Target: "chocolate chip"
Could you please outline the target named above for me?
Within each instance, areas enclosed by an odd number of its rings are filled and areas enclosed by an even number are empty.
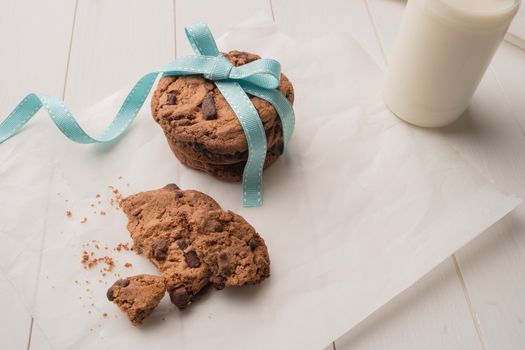
[[[113,301],[115,297],[114,296],[114,290],[116,286],[118,286],[124,288],[128,286],[130,282],[128,279],[120,279],[116,281],[115,281],[113,285],[108,289],[106,295],[109,301]]]
[[[186,252],[185,257],[186,261],[189,267],[195,268],[200,266],[200,261],[195,251],[191,251],[187,253]]]
[[[111,301],[113,301],[115,297],[114,296],[114,291],[113,287],[110,287],[107,291],[106,295],[108,300]]]
[[[114,286],[127,287],[129,284],[130,283],[128,279],[120,279],[116,281],[113,285]]]
[[[162,261],[166,259],[169,246],[169,242],[165,239],[162,239],[157,241],[154,245],[153,250],[153,257],[158,261]]]
[[[248,244],[253,251],[256,247],[257,249],[257,238],[253,237],[248,241]]]
[[[225,283],[226,279],[222,276],[214,276],[211,280],[211,282],[215,289],[220,290],[224,289],[225,287]]]
[[[167,99],[166,104],[171,105],[175,105],[177,100],[177,98],[176,94],[172,93],[168,93],[170,94],[167,94]]]
[[[212,120],[217,118],[217,113],[215,104],[213,96],[213,92],[208,92],[210,93],[207,93],[203,100],[201,105],[203,114],[205,120]]]
[[[188,246],[188,245],[185,239],[180,239],[176,241],[177,246],[182,250],[185,250]]]
[[[172,189],[177,190],[181,189],[176,185],[177,184],[171,183],[166,185],[162,188],[167,189]]]
[[[193,143],[192,147],[195,151],[200,152],[204,151],[205,150],[205,146],[203,144],[199,143]]]
[[[230,275],[230,271],[229,258],[227,252],[223,252],[219,254],[218,259],[218,268],[219,274],[223,275],[221,276],[226,276]]]
[[[189,304],[190,300],[189,294],[188,293],[184,287],[180,287],[176,289],[169,291],[170,300],[171,300],[174,305],[176,305],[179,309],[183,309]]]

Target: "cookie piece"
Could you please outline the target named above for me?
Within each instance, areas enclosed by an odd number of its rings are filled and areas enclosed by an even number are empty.
[[[219,164],[210,164],[193,158],[177,148],[171,147],[172,151],[181,163],[193,169],[201,171],[209,174],[220,180],[228,182],[241,182],[246,161],[237,162],[237,163],[221,165]],[[267,153],[264,165],[264,170],[277,161],[280,156],[282,148],[282,144],[273,146]]]
[[[160,80],[151,101],[151,108],[154,119],[162,128],[169,142],[199,143],[210,152],[220,154],[230,154],[247,151],[247,141],[238,119],[236,115],[212,81],[207,80],[200,76],[166,76]],[[274,107],[268,102],[254,96],[249,97],[257,110],[266,131],[280,123],[278,115]],[[225,55],[236,67],[261,58],[257,55],[237,51],[232,51]],[[292,85],[286,77],[282,74],[279,89],[293,104],[294,95]]]
[[[196,296],[210,285],[218,289],[234,285],[258,284],[270,275],[270,261],[265,243],[253,227],[240,216],[230,211],[225,211],[210,197],[200,192],[192,190],[181,190],[172,186],[166,188],[139,193],[126,198],[120,203],[129,220],[128,227],[137,252],[146,256],[160,271],[166,280],[167,289],[171,300],[178,308],[182,309],[195,300]]]
[[[166,290],[166,284],[163,277],[150,275],[138,275],[117,280],[107,291],[107,298],[118,306],[121,310],[127,314],[129,319],[133,325],[140,325],[146,317],[148,317],[158,305],[165,294]]]

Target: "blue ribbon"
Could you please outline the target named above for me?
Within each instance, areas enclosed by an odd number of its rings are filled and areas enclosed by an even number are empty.
[[[277,88],[280,82],[280,65],[277,61],[269,59],[260,59],[236,68],[219,52],[214,39],[206,24],[198,23],[185,28],[186,35],[196,55],[180,57],[161,69],[144,75],[135,85],[126,98],[116,116],[108,127],[96,138],[89,135],[83,130],[61,100],[55,97],[32,93],[26,96],[0,125],[0,144],[19,132],[41,107],[45,109],[57,127],[72,141],[83,144],[106,143],[116,140],[132,123],[146,99],[152,87],[159,75],[179,75],[202,74],[205,78],[213,81],[238,117],[248,142],[248,158],[243,175],[243,207],[253,207],[262,205],[262,174],[267,148],[265,131],[259,116],[247,93],[266,100],[276,108],[283,126],[284,146],[285,151],[294,128],[295,119],[292,107],[288,101]]]

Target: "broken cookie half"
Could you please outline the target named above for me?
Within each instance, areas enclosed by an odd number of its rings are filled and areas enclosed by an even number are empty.
[[[203,193],[193,190],[182,190],[173,183],[160,189],[135,194],[123,200],[120,205],[129,218],[128,227],[137,253],[144,255],[158,268],[166,282],[166,287],[172,302],[180,309],[185,308],[198,294],[210,285],[219,290],[225,287],[259,283],[270,275],[270,262],[267,248],[264,241],[250,224],[240,216],[230,211],[223,210],[215,200]]]
[[[107,298],[118,306],[121,310],[127,314],[129,319],[133,325],[140,325],[146,317],[148,317],[158,305],[165,294],[166,290],[166,285],[165,280],[162,276],[146,275],[138,275],[117,280],[107,291]]]

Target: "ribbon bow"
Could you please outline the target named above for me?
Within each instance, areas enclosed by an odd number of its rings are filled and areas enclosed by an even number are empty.
[[[161,69],[144,75],[135,85],[128,95],[114,119],[101,135],[95,138],[88,135],[79,125],[61,100],[56,97],[33,93],[26,96],[0,125],[0,143],[15,135],[36,113],[42,106],[62,133],[75,142],[85,144],[112,142],[120,136],[132,123],[146,99],[154,83],[159,75],[179,75],[202,74],[205,78],[213,81],[238,117],[247,139],[248,147],[248,159],[243,174],[243,205],[247,207],[260,206],[262,202],[262,174],[267,148],[265,131],[257,112],[246,93],[266,100],[274,106],[282,122],[284,142],[283,153],[286,148],[294,128],[294,112],[288,100],[277,90],[280,80],[280,65],[277,61],[269,59],[260,59],[236,68],[219,52],[214,39],[206,24],[198,23],[185,28],[186,35],[196,55],[180,57]]]

